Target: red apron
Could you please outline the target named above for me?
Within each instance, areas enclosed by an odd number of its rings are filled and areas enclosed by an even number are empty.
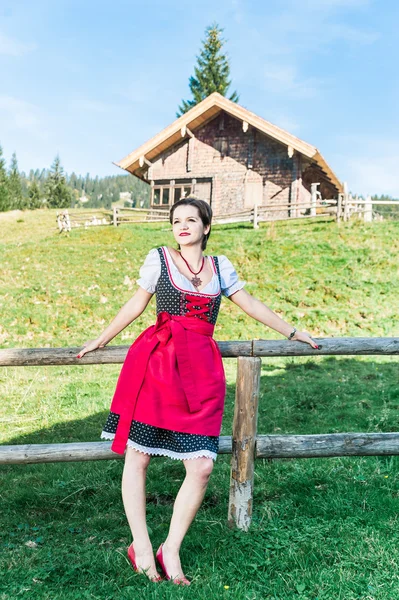
[[[221,354],[217,342],[213,339],[214,325],[197,317],[171,315],[164,311],[158,314],[156,323],[142,332],[129,349],[120,373],[111,405],[110,411],[120,415],[117,429],[111,448],[115,453],[124,454],[132,420],[163,428],[181,432],[216,436],[220,435],[226,389],[226,381]]]

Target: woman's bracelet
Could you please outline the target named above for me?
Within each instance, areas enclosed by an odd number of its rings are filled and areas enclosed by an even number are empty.
[[[287,337],[288,340],[291,340],[295,334],[297,330],[294,326],[293,329],[291,333]]]

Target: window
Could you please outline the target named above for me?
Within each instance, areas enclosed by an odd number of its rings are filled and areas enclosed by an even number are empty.
[[[160,203],[161,192],[161,188],[154,188],[153,197],[153,202],[151,202],[155,205],[159,205]]]
[[[192,187],[190,186],[184,186],[178,185],[174,187],[174,203],[175,203],[182,198],[186,197],[190,195],[192,191]]]
[[[153,187],[152,200],[151,205],[154,206],[168,207],[182,198],[190,195],[192,191],[192,185],[185,185],[180,183],[176,185],[158,185]]]
[[[169,205],[170,193],[170,188],[163,188],[162,191],[162,205]]]
[[[180,187],[175,187],[174,194],[174,203],[175,203],[179,200],[180,200],[182,193],[182,188]]]

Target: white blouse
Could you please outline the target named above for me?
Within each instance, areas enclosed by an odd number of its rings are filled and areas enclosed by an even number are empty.
[[[161,263],[159,254],[156,248],[150,250],[139,272],[140,276],[136,283],[150,293],[155,293],[157,283],[161,273]],[[222,287],[221,292],[226,297],[243,288],[246,282],[239,279],[237,273],[229,259],[223,255],[218,256]],[[187,291],[197,292],[191,281],[182,274],[180,272],[174,263],[168,249],[164,246],[166,256],[173,280],[176,286]],[[199,293],[208,294],[218,294],[220,289],[218,277],[214,270],[211,257],[206,257],[211,263],[213,273],[213,277],[205,287],[201,289]]]

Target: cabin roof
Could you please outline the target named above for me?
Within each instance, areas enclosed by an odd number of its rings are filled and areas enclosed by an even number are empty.
[[[143,179],[143,167],[153,159],[185,137],[187,130],[194,133],[206,123],[214,118],[223,110],[227,113],[287,146],[288,152],[294,150],[300,153],[318,165],[340,192],[344,189],[342,184],[316,147],[306,142],[264,119],[236,103],[229,100],[217,92],[214,92],[177,119],[156,135],[126,156],[114,164]]]

